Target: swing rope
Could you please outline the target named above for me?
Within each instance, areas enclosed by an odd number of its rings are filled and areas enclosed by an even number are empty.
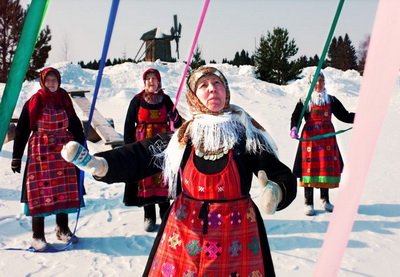
[[[205,18],[210,1],[211,0],[205,0],[202,11],[197,28],[192,44],[186,64],[182,76],[176,97],[175,103],[173,107],[172,111],[175,111],[182,91],[183,85],[185,81],[188,70],[189,67],[191,62],[195,47],[197,43],[200,32]],[[174,125],[172,121],[170,121],[171,130],[174,131]]]
[[[306,98],[300,116],[297,126],[297,130],[299,130],[300,126],[309,102],[316,83],[318,79],[319,75],[331,42],[340,14],[345,0],[340,0],[332,24],[326,41],[323,50],[317,67],[314,75]],[[323,138],[331,137],[349,130],[353,127],[348,128],[348,129],[316,136],[311,137],[307,139],[297,138],[297,140],[302,141],[310,141],[317,140]]]

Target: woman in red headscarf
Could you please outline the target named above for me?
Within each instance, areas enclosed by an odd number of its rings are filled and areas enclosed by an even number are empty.
[[[230,92],[226,78],[220,71],[212,67],[202,67],[191,73],[188,79],[186,96],[192,118],[186,122],[172,134],[163,134],[118,148],[91,156],[82,147],[73,142],[66,145],[62,151],[63,157],[94,175],[97,179],[109,183],[141,179],[163,170],[164,180],[168,183],[170,196],[175,198],[160,227],[148,260],[143,276],[275,276],[272,260],[263,219],[250,194],[253,174],[258,175],[261,185],[260,206],[268,215],[285,208],[295,199],[297,189],[296,178],[289,168],[278,160],[275,144],[264,129],[240,107],[230,104]]]
[[[76,114],[70,97],[64,89],[60,88],[61,78],[59,71],[50,67],[42,71],[40,77],[40,88],[24,105],[16,127],[16,133],[13,148],[12,171],[20,173],[21,169],[21,161],[26,145],[28,145],[26,166],[23,179],[21,202],[25,203],[24,214],[32,217],[32,227],[33,235],[32,246],[35,251],[44,251],[47,247],[44,231],[44,217],[56,214],[56,235],[58,239],[68,243],[71,238],[72,234],[68,226],[68,213],[76,212],[83,203],[79,191],[79,171],[74,165],[63,160],[60,153],[62,147],[70,141],[84,142],[84,134],[81,122]],[[78,242],[75,236],[73,242]]]
[[[171,130],[170,123],[172,119],[174,127],[180,127],[182,120],[177,110],[172,113],[173,103],[169,96],[165,94],[162,88],[161,76],[158,70],[151,68],[143,72],[144,89],[131,100],[127,113],[124,128],[124,143],[126,144],[152,137],[160,133],[165,133]],[[162,219],[169,208],[168,187],[163,185],[162,173],[158,173],[133,184],[126,183],[123,202],[127,206],[144,206],[144,231],[151,232],[155,229],[156,223],[156,211],[154,203],[158,203],[160,218]]]

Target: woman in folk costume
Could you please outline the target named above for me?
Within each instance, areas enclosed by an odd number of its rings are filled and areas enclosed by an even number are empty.
[[[170,125],[171,119],[175,127],[181,127],[182,121],[177,110],[172,111],[174,105],[169,96],[162,91],[161,76],[158,70],[151,68],[143,72],[144,90],[135,96],[131,101],[126,116],[124,128],[124,143],[126,144],[152,137],[160,133],[165,133],[171,130]],[[158,203],[159,207],[160,218],[162,219],[169,208],[168,187],[163,184],[162,174],[161,172],[141,180],[136,184],[125,183],[124,202],[126,206],[144,206],[144,231],[151,232],[155,229],[156,219],[156,211],[154,203]]]
[[[304,187],[305,203],[305,214],[311,216],[315,214],[313,198],[313,188],[320,188],[321,207],[329,212],[333,212],[333,206],[329,200],[329,188],[338,188],[343,168],[343,162],[335,135],[329,137],[308,141],[300,141],[295,159],[293,171],[300,180],[299,186]],[[328,94],[325,85],[325,78],[322,72],[320,72],[307,108],[304,114],[305,124],[301,136],[304,139],[335,132],[335,130],[331,120],[332,114],[341,121],[347,123],[353,123],[355,114],[347,111],[339,100],[334,96]],[[294,139],[299,137],[297,127],[304,104],[301,98],[296,106],[291,118],[291,129],[290,136]],[[314,75],[309,75],[309,83],[310,85]]]
[[[88,163],[81,161],[89,155],[85,149],[74,143],[67,144],[62,152],[65,159],[73,162],[83,169],[89,171],[99,180],[110,183],[128,179],[138,179],[163,170],[165,179],[169,184],[170,195],[175,198],[160,228],[149,257],[143,276],[275,276],[272,260],[263,220],[249,193],[253,174],[258,175],[262,186],[261,207],[266,213],[271,214],[288,206],[296,196],[296,179],[287,166],[280,162],[276,155],[274,143],[262,127],[241,108],[230,104],[230,93],[227,81],[220,71],[212,67],[200,67],[188,76],[186,97],[193,118],[186,122],[173,134],[165,134],[93,156]],[[152,149],[158,148],[160,153],[157,157],[162,159],[157,162]],[[81,158],[73,159],[78,154]]]
[[[47,245],[44,232],[44,217],[56,214],[56,235],[58,239],[68,243],[71,238],[72,234],[68,226],[68,213],[76,212],[83,204],[79,191],[79,170],[72,164],[65,161],[60,154],[62,147],[70,141],[84,142],[84,134],[81,122],[75,112],[71,99],[66,91],[60,87],[61,81],[60,73],[56,69],[49,67],[42,71],[40,77],[41,89],[30,98],[24,105],[16,127],[16,133],[13,148],[12,171],[20,173],[21,169],[21,161],[26,144],[28,143],[27,161],[23,179],[21,202],[25,203],[24,214],[32,217],[32,228],[33,234],[32,247],[39,252],[46,249]],[[75,236],[73,242],[78,242]]]

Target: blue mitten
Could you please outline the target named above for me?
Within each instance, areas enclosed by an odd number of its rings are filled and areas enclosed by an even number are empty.
[[[67,161],[72,163],[82,170],[90,173],[95,176],[100,177],[105,176],[108,170],[108,166],[107,162],[104,158],[100,157],[93,156],[89,154],[88,150],[78,143],[74,141],[70,141],[63,148],[61,152],[62,157]]]
[[[258,178],[260,182],[261,186],[261,198],[260,202],[261,208],[266,214],[274,214],[278,205],[282,199],[282,191],[279,185],[269,180],[265,172],[265,171],[262,170],[258,172]]]

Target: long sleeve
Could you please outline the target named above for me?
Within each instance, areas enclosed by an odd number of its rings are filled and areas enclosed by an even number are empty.
[[[167,111],[169,112],[172,111],[174,105],[172,101],[169,96],[165,95],[164,99]],[[179,114],[178,110],[177,109],[175,110],[178,114],[178,119],[174,124],[174,128],[179,128],[182,124],[182,118]]]
[[[299,101],[296,105],[296,106],[292,114],[291,118],[290,129],[297,126],[300,119],[301,112],[303,108],[304,105],[302,101]]]
[[[21,112],[15,131],[15,135],[13,147],[13,158],[21,159],[23,155],[26,145],[29,139],[29,137],[32,131],[30,128],[30,121],[28,107],[28,101],[24,106]]]
[[[131,101],[128,108],[125,120],[124,127],[124,143],[127,144],[132,143],[136,141],[136,136],[137,116],[139,104],[139,101],[135,96]]]
[[[246,163],[249,164],[254,174],[258,175],[257,174],[259,170],[265,171],[268,177],[268,179],[278,184],[282,191],[283,195],[282,200],[278,205],[277,210],[281,210],[289,206],[291,202],[295,199],[297,192],[297,181],[296,177],[288,167],[284,164],[274,155],[265,151],[262,152],[262,153],[254,155],[248,155],[246,158]]]
[[[81,144],[85,143],[84,142],[84,139],[85,137],[81,121],[80,120],[76,114],[74,113],[69,120],[69,124],[68,129],[72,134],[74,138],[74,140]]]
[[[154,137],[142,140],[125,145],[122,147],[103,152],[97,153],[94,155],[105,158],[108,164],[108,171],[106,175],[98,180],[108,183],[123,182],[135,182],[150,176],[162,171],[160,165],[162,161],[157,161],[154,156],[153,150],[157,147],[159,154],[165,149],[158,149],[159,144],[166,147],[173,132],[170,133],[160,134]]]
[[[332,96],[331,97],[331,102],[332,112],[335,116],[338,119],[343,122],[348,123],[354,123],[355,113],[351,112],[348,112],[346,108],[343,105],[336,97]]]

